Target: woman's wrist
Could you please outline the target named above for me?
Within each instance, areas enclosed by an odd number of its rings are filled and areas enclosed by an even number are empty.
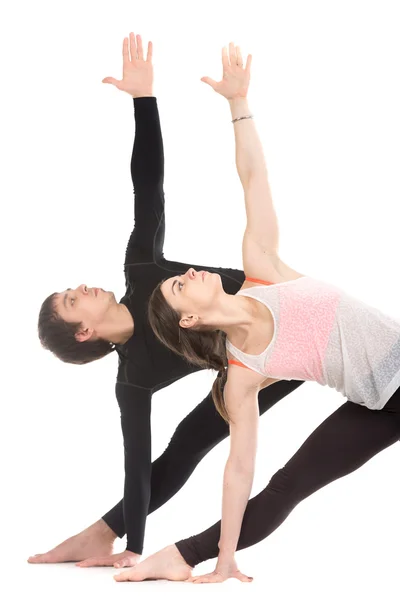
[[[232,119],[235,119],[239,117],[245,116],[249,114],[249,107],[247,98],[234,98],[228,100],[231,109]]]
[[[220,546],[219,544],[219,549],[218,560],[225,562],[229,562],[229,560],[233,559],[236,549],[231,546],[225,546],[221,544]]]

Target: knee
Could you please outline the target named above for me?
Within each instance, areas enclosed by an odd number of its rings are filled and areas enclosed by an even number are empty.
[[[209,451],[201,441],[194,436],[191,437],[186,435],[184,431],[181,432],[178,427],[165,450],[164,454],[172,460],[180,462],[193,461],[199,462]]]
[[[310,474],[305,474],[285,466],[277,471],[270,480],[268,485],[265,490],[275,495],[292,499],[294,502],[298,502],[311,493],[312,485]]]

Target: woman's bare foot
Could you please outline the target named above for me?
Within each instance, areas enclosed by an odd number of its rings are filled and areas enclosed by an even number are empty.
[[[81,561],[92,556],[104,556],[112,554],[113,550],[113,543],[117,536],[115,534],[101,518],[100,520],[78,534],[68,539],[48,552],[43,554],[37,554],[29,558],[28,562],[33,564],[46,563],[53,563]]]
[[[185,561],[175,545],[171,545],[156,553],[137,565],[133,568],[120,573],[113,578],[117,581],[142,581],[146,579],[165,579],[173,581],[186,581],[191,575],[192,569]]]

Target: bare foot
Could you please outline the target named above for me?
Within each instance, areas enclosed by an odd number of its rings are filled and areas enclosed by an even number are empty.
[[[103,555],[101,556],[111,555],[113,551],[113,542],[117,536],[115,534],[101,518],[100,520],[78,534],[68,539],[48,552],[43,554],[37,554],[29,558],[28,562],[33,564],[44,563],[55,563],[80,561],[93,556]]]
[[[142,581],[146,579],[165,579],[173,581],[186,581],[191,575],[192,569],[185,561],[175,545],[171,545],[154,554],[133,568],[122,572],[113,578],[117,581]]]

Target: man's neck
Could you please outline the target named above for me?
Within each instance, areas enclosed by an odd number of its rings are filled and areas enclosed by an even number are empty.
[[[115,344],[125,344],[132,336],[134,332],[134,320],[128,308],[123,304],[121,303],[116,305],[107,322],[102,324],[102,325],[97,332],[100,337],[109,341]]]

